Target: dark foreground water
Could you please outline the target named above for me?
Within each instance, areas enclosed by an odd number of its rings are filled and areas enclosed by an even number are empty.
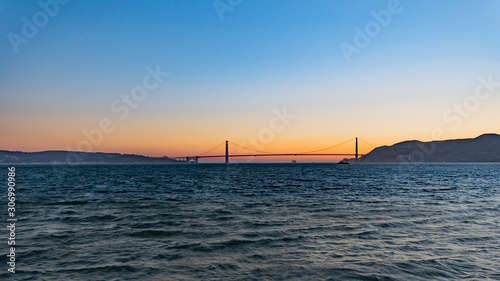
[[[231,165],[199,165],[170,166],[113,166],[99,165],[72,167],[58,166],[17,166],[17,255],[15,275],[7,273],[7,230],[2,226],[1,267],[0,279],[12,278],[18,280],[457,280],[500,279],[500,164],[402,165],[263,164]],[[6,211],[7,196],[5,191],[2,201]],[[7,169],[4,165],[2,175],[7,179]],[[7,219],[5,212],[1,211],[3,223]]]

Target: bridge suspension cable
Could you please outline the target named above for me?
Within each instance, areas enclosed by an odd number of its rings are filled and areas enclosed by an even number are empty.
[[[230,141],[228,142],[230,143],[241,148],[242,148],[253,151],[261,153],[270,153],[268,152],[262,151],[254,149],[253,149],[239,145]]]
[[[304,152],[298,154],[308,154],[322,151],[330,149],[344,144],[354,140],[356,138],[353,138],[349,140],[336,145],[335,145],[321,149],[316,150],[312,151]]]
[[[209,150],[203,153],[196,156],[176,157],[171,158],[181,158],[188,162],[193,159],[197,162],[199,158],[207,158],[226,157],[226,163],[228,163],[228,157],[259,156],[303,156],[307,155],[320,156],[347,155],[351,156],[355,155],[358,159],[358,146],[357,140],[356,142],[356,150],[355,154],[345,154],[337,153],[339,154],[331,153],[316,153],[337,147],[343,145],[352,141],[356,139],[361,141],[371,146],[375,147],[375,145],[369,143],[361,139],[357,138],[353,138],[338,144],[320,149],[305,152],[297,153],[273,153],[259,150],[252,148],[246,147],[227,140],[221,143]],[[251,151],[260,153],[262,154],[228,154],[228,144],[230,143],[235,146]],[[218,148],[225,144],[226,144],[225,154],[211,155],[206,155]]]
[[[201,156],[202,156],[218,148],[224,144],[224,142],[221,143],[213,148],[201,154],[198,155]]]
[[[358,139],[365,143],[371,146],[376,147],[376,146],[361,139]]]

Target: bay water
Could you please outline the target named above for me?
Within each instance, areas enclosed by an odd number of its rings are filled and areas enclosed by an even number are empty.
[[[500,280],[500,164],[366,164],[353,165],[291,164],[228,164],[156,165],[16,165],[16,217],[16,274],[7,273],[7,242],[1,250],[2,279],[33,280]],[[5,211],[1,221],[6,221]]]

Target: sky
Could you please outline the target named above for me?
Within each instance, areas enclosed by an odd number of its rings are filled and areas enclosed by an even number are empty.
[[[415,139],[425,141],[456,138],[472,138],[485,133],[499,133],[498,125],[500,98],[500,1],[429,0],[333,1],[264,0],[108,1],[51,0],[29,1],[0,0],[0,149],[25,151],[70,150],[130,153],[154,156],[175,156],[198,155],[228,140],[239,145],[263,151],[282,153],[309,151],[331,146],[358,137],[366,142],[360,142],[360,153],[366,153],[375,147]],[[353,153],[355,145],[351,142],[327,152]],[[222,146],[212,152],[224,153]]]

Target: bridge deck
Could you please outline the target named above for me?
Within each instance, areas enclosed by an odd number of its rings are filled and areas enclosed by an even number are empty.
[[[268,154],[229,154],[228,157],[258,157],[263,156],[267,157],[278,156],[356,156],[356,154],[338,154],[320,153],[314,154],[292,153],[270,153]],[[189,158],[213,158],[226,157],[226,155],[205,155],[203,156],[194,156]],[[358,154],[358,156],[363,156],[360,154]]]
[[[188,162],[193,161],[198,162],[198,159],[207,158],[226,158],[225,162],[229,164],[229,158],[236,157],[269,157],[292,156],[351,156],[357,159],[364,155],[358,153],[358,137],[352,139],[336,145],[321,149],[307,152],[299,153],[269,153],[264,151],[260,151],[250,148],[245,147],[234,143],[227,140],[225,142],[225,154],[205,155],[224,144],[222,143],[200,155],[194,156],[174,157],[170,157],[180,161],[186,161]],[[355,139],[355,153],[316,153],[318,152],[327,150],[341,145],[351,141]],[[245,154],[229,154],[229,142],[241,148],[256,152],[257,153]]]

